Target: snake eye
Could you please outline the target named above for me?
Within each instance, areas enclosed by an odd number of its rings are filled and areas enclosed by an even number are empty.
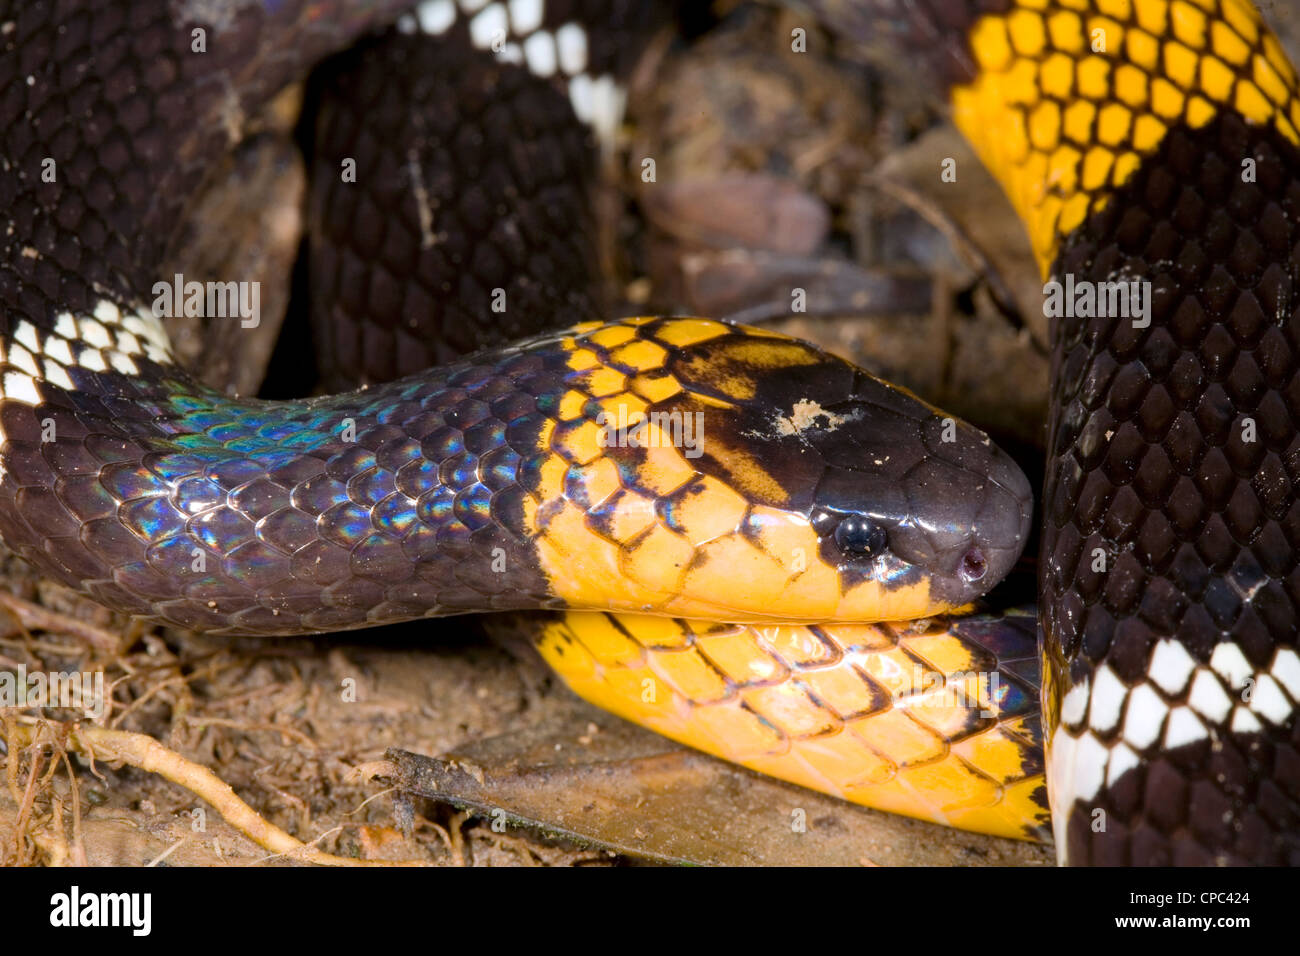
[[[873,522],[865,516],[857,514],[850,514],[842,519],[836,527],[834,533],[836,543],[842,551],[859,556],[872,557],[884,551],[887,545],[887,535],[885,529]]]

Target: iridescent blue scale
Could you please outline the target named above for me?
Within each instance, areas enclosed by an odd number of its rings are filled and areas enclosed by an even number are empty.
[[[418,499],[438,485],[438,464],[426,458],[420,458],[405,465],[398,471],[398,487],[402,493],[413,499]]]
[[[350,479],[366,471],[376,468],[377,463],[374,453],[366,448],[354,444],[349,445],[330,457],[326,468],[327,472],[342,478],[346,477]]]
[[[169,400],[174,409],[181,413],[202,412],[212,407],[211,403],[203,400],[200,396],[203,392],[198,392],[194,394],[188,394],[185,390],[190,383],[179,382],[172,380],[168,383],[173,386],[172,394]]]
[[[404,535],[416,521],[416,502],[402,494],[394,494],[376,503],[371,514],[375,527],[394,536]]]
[[[435,458],[447,458],[464,451],[464,435],[458,429],[443,427],[432,434],[424,441],[425,453]]]
[[[190,519],[188,526],[191,532],[207,547],[220,554],[224,554],[252,536],[253,529],[249,520],[234,510],[226,508],[214,508]]]
[[[509,487],[517,482],[522,458],[519,454],[509,447],[504,447],[498,451],[484,458],[482,469],[482,480],[485,485],[494,489]]]
[[[180,514],[167,498],[161,495],[156,495],[123,503],[118,512],[120,519],[134,532],[144,538],[155,539],[184,522],[184,515]]]
[[[468,450],[477,455],[481,455],[492,449],[500,447],[505,440],[505,424],[497,421],[491,421],[475,425],[465,430],[465,445]]]
[[[420,499],[417,504],[417,517],[426,524],[437,527],[445,523],[452,515],[452,510],[454,506],[455,492],[450,488],[444,485]]]
[[[277,443],[280,447],[295,449],[301,451],[312,451],[330,442],[342,439],[342,429],[339,434],[325,435],[310,429],[304,429],[299,432],[290,435]]]
[[[294,488],[292,499],[295,506],[311,514],[321,514],[350,500],[345,483],[327,476],[321,476],[298,485]]]
[[[188,535],[178,532],[159,539],[146,549],[145,556],[148,564],[162,574],[186,580],[195,562],[195,542]]]
[[[226,442],[226,450],[240,455],[259,456],[276,449],[279,445],[271,440],[256,436],[248,436]]]
[[[225,501],[226,491],[218,482],[206,477],[186,478],[176,485],[172,498],[177,508],[189,515],[202,513]]]
[[[446,480],[448,484],[456,488],[463,488],[475,483],[477,479],[477,460],[467,454],[461,454],[453,462],[449,470],[444,468],[444,472],[447,476]]]
[[[198,431],[205,431],[231,425],[232,410],[229,406],[224,405],[215,407],[196,408],[185,414],[183,421],[188,429]]]
[[[351,545],[372,530],[370,509],[348,500],[325,513],[321,517],[322,528],[329,537],[346,545]]]
[[[122,464],[107,465],[101,472],[100,480],[104,487],[119,501],[125,501],[159,493],[158,481],[160,476],[142,465]],[[183,473],[190,474],[192,470]]]
[[[596,503],[589,500],[582,466],[571,462],[566,469],[564,477],[564,493],[566,498],[584,508],[590,508]]]
[[[232,460],[215,462],[207,467],[207,474],[213,479],[229,490],[247,482],[259,478],[265,471],[264,466],[245,457]]]
[[[457,494],[455,499],[454,512],[459,521],[472,531],[477,530],[492,523],[491,508],[491,492],[481,485],[476,485]]]
[[[275,450],[257,453],[256,459],[265,469],[267,473],[273,475],[299,461],[301,456],[295,452],[282,448],[276,448]]]
[[[354,476],[348,483],[349,492],[355,500],[373,506],[390,495],[396,490],[395,477],[392,472],[375,466]]]
[[[552,418],[557,417],[562,397],[561,393],[553,393],[540,396],[537,399],[537,408],[542,414]]]
[[[174,482],[186,476],[202,473],[211,459],[202,456],[186,454],[168,454],[152,456],[147,460],[149,470],[166,482]]]
[[[298,423],[290,420],[280,420],[261,424],[256,429],[256,434],[260,437],[278,443],[294,435],[300,427]]]
[[[1029,713],[1035,710],[1038,702],[1035,695],[1028,694],[1020,685],[1008,680],[998,680],[995,686],[990,687],[991,700],[1001,714],[1018,714]]]

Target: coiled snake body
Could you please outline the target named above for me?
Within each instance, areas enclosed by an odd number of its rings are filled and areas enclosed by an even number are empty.
[[[619,102],[611,75],[661,12],[653,4],[430,0],[400,25],[440,35],[446,60],[491,47],[489,78],[456,90],[420,76],[415,38],[395,33],[354,55],[364,107],[324,120],[315,146],[328,176],[315,187],[318,317],[336,358],[357,351],[375,381],[486,343],[459,321],[499,285],[513,301],[507,333],[532,337],[357,392],[284,403],[234,399],[200,385],[176,365],[149,294],[190,198],[258,106],[321,59],[404,14],[404,2],[64,3],[0,4],[0,207],[5,215],[0,281],[0,536],[35,566],[118,610],[215,633],[313,633],[441,614],[524,608],[570,609],[539,638],[540,651],[581,695],[661,732],[760,770],[875,806],[1004,835],[1035,836],[1047,822],[1031,618],[901,624],[961,610],[1009,571],[1027,540],[1032,496],[1022,473],[981,433],[801,341],[704,319],[632,319],[542,332],[597,312],[580,288],[588,250],[561,200],[591,165],[562,117],[568,108],[607,132]],[[1023,217],[1045,276],[1079,287],[1149,281],[1149,314],[1057,318],[1040,598],[1047,781],[1059,854],[1071,863],[1300,863],[1300,658],[1297,653],[1300,371],[1300,98],[1286,55],[1244,0],[815,0],[816,14],[849,40],[891,30],[935,66],[954,116]],[[375,69],[430,106],[421,149],[387,148],[391,105]],[[380,158],[353,183],[338,181],[339,158],[365,135]],[[355,336],[372,312],[388,323],[389,347],[369,348]],[[391,320],[439,324],[447,355]],[[962,692],[960,703],[933,700],[921,671]],[[646,418],[634,441],[609,425]]]

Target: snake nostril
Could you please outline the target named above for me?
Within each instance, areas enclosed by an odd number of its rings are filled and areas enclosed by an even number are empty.
[[[977,582],[985,576],[988,568],[987,561],[982,551],[977,547],[973,547],[963,555],[959,568],[959,572],[963,580],[969,583]]]

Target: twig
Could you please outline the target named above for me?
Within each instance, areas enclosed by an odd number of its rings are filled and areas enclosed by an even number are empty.
[[[923,193],[903,183],[872,173],[863,177],[863,184],[893,199],[914,211],[947,238],[955,250],[983,279],[996,306],[1016,330],[1029,332],[1030,343],[1037,354],[1048,355],[1048,348],[1033,336],[1017,307],[1014,296],[999,271],[977,245],[953,219],[942,211]]]
[[[97,648],[110,652],[117,652],[122,642],[118,636],[78,619],[25,600],[11,594],[0,592],[0,603],[11,610],[25,628],[69,634]]]
[[[65,749],[60,754],[65,766],[69,782],[72,801],[73,834],[71,855],[73,865],[80,866],[88,865],[83,838],[80,803],[79,786],[76,774]]]
[[[26,786],[21,799],[14,827],[14,862],[22,860],[23,840],[29,817],[34,805],[38,779],[44,755],[43,749],[34,747]],[[10,761],[16,763],[19,757],[11,745]]]
[[[176,841],[161,854],[146,865],[149,868],[156,867],[166,860],[169,856],[185,843],[188,838],[183,838]]]
[[[147,735],[92,726],[69,727],[68,747],[104,761],[117,761],[160,776],[190,791],[211,805],[231,826],[273,854],[323,865],[344,866],[427,866],[426,861],[377,861],[340,857],[303,843],[269,822],[235,794],[234,790],[209,769],[185,758]],[[35,728],[22,726],[17,736],[33,742],[36,737]]]

